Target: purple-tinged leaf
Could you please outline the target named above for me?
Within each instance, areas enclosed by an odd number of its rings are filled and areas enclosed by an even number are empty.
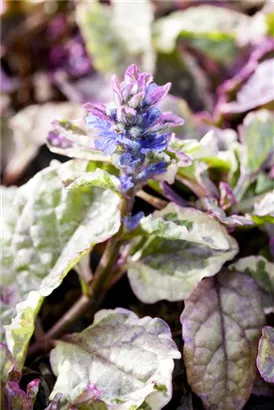
[[[49,405],[45,410],[61,410],[61,403],[62,395],[61,393],[57,393],[54,397],[52,401]]]
[[[274,385],[270,384],[263,380],[259,372],[257,372],[256,377],[252,390],[252,394],[257,396],[274,397]]]
[[[10,374],[14,368],[14,361],[12,356],[11,353],[8,348],[4,343],[0,343],[0,371],[1,383],[6,383],[10,378]],[[20,376],[19,379],[20,381]]]
[[[236,199],[230,186],[227,182],[220,182],[219,186],[220,194],[220,198],[219,203],[221,208],[225,210],[228,208],[229,208],[236,203]]]
[[[269,326],[265,326],[262,330],[262,336],[259,342],[259,346],[257,360],[257,366],[260,373],[262,377],[266,382],[270,383],[274,383],[274,328]]]
[[[7,402],[11,406],[9,410],[32,410],[36,397],[39,387],[39,379],[34,379],[27,387],[28,392],[27,394],[22,390],[20,388],[18,383],[10,381],[7,382],[4,389],[4,393],[6,397]]]
[[[21,378],[21,374],[15,367],[15,361],[6,345],[0,343],[0,374],[1,378],[0,382],[1,388],[1,406],[3,406],[3,410],[32,410],[38,392],[39,386],[39,379],[36,379],[30,382],[27,386],[27,393],[20,389],[19,382]]]
[[[269,86],[273,78],[273,74],[274,58],[263,61],[256,68],[255,72],[250,76],[242,86],[238,92],[236,97],[236,101],[218,104],[218,109],[222,115],[228,115],[244,113],[257,108],[265,106],[270,106],[274,104],[274,96],[272,87]]]
[[[260,300],[260,294],[254,280],[245,274],[224,270],[214,277],[203,279],[185,302],[185,308],[181,316],[184,345],[184,360],[186,368],[188,382],[193,390],[202,400],[205,409],[226,410],[241,410],[250,395],[256,374],[255,362],[257,351],[257,345],[264,322],[264,315]]]
[[[201,201],[203,202],[208,213],[225,225],[230,227],[245,226],[250,226],[254,225],[254,222],[249,218],[244,216],[238,215],[233,215],[227,216],[224,210],[218,206],[217,200],[214,198],[205,198],[205,199]]]
[[[30,401],[34,404],[39,388],[39,383],[40,383],[39,379],[36,379],[27,384],[27,396]]]

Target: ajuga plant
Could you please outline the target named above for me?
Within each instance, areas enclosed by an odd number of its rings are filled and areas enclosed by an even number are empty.
[[[23,186],[3,189],[4,228],[3,233],[3,281],[1,292],[4,327],[1,349],[2,385],[1,402],[6,409],[32,409],[40,380],[34,379],[23,392],[20,382],[21,372],[28,352],[29,363],[35,355],[49,353],[51,369],[57,379],[49,397],[48,409],[75,410],[159,410],[164,408],[172,398],[172,375],[175,358],[183,374],[190,400],[180,408],[195,409],[190,397],[200,397],[200,408],[222,410],[242,410],[252,392],[274,393],[270,383],[274,383],[274,330],[269,326],[264,327],[273,311],[274,265],[269,261],[273,247],[274,196],[273,191],[273,119],[270,111],[263,109],[247,114],[237,133],[207,125],[199,128],[200,138],[188,139],[184,137],[184,119],[162,108],[171,85],[157,85],[150,73],[141,72],[134,63],[126,70],[122,83],[114,75],[112,81],[114,103],[109,105],[85,103],[85,116],[76,121],[55,119],[48,137],[48,145],[52,151],[74,158],[64,163],[54,161]],[[175,344],[169,325],[162,318],[146,316],[118,307],[113,310],[101,309],[102,302],[111,288],[126,274],[133,292],[144,306],[165,300],[173,303],[175,322],[182,325],[182,343]],[[44,300],[58,287],[72,268],[77,272],[83,294],[47,332],[37,333],[37,318]],[[85,328],[81,327],[81,318],[89,313],[94,322]],[[88,256],[95,253],[98,260],[91,273]],[[150,205],[142,210],[136,206],[136,196]],[[261,242],[259,249],[251,241],[257,235]],[[69,333],[77,323],[79,332]],[[35,329],[35,338],[27,349]],[[171,132],[173,126],[178,135]]]

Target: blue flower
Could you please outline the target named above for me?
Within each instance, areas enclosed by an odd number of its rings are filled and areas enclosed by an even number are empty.
[[[136,228],[139,224],[140,220],[144,217],[144,213],[143,212],[139,212],[133,216],[128,216],[123,218],[123,221],[125,226],[128,231],[130,231]]]
[[[163,173],[167,171],[167,169],[168,163],[163,161],[158,162],[160,163],[156,163],[149,165],[142,170],[136,177],[136,181],[139,182],[145,181],[148,179],[152,178],[156,175],[162,174]]]
[[[122,193],[126,193],[129,189],[133,187],[134,185],[133,181],[132,176],[126,175],[127,174],[122,174],[119,179],[120,180]]]
[[[162,135],[152,134],[148,135],[142,140],[141,147],[141,153],[147,153],[152,151],[156,151],[157,152],[162,151],[167,148],[169,139],[171,135],[170,133],[167,133]]]
[[[111,155],[116,166],[122,170],[120,179],[122,190],[125,193],[136,184],[142,183],[156,175],[166,172],[171,157],[168,152],[164,157],[168,161],[155,162],[156,153],[166,150],[171,136],[169,127],[183,125],[183,120],[170,112],[162,112],[156,107],[161,100],[165,98],[171,87],[170,83],[159,87],[153,80],[152,74],[140,71],[136,65],[132,64],[126,71],[122,82],[114,75],[112,79],[112,86],[115,103],[110,105],[87,103],[84,107],[89,111],[85,119],[87,131],[85,129],[82,135],[90,136],[96,149],[103,152],[107,155]],[[53,144],[60,145],[72,144],[69,140],[67,141],[54,130],[48,138]]]
[[[122,131],[120,134],[113,130],[113,125],[112,123],[90,113],[86,118],[86,123],[88,127],[97,131],[94,137],[95,148],[104,152],[107,156],[115,152],[117,146],[121,143],[123,139],[124,134]]]
[[[124,169],[128,172],[133,172],[139,166],[143,163],[145,159],[145,155],[139,151],[137,152],[127,152],[121,155],[120,159],[119,160],[119,166],[123,169]]]

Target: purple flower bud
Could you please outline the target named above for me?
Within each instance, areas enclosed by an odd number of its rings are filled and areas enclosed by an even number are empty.
[[[134,83],[130,82],[132,83],[126,83],[122,86],[121,87],[122,96],[124,100],[127,100],[129,97],[133,89],[134,85]]]
[[[159,120],[166,124],[167,124],[170,126],[180,126],[184,125],[185,121],[183,119],[176,115],[171,112],[165,112],[161,114],[161,116]]]
[[[89,103],[84,104],[84,108],[91,114],[95,116],[97,116],[104,120],[109,121],[109,118],[107,114],[107,107],[103,104],[95,104],[91,103],[87,102]]]
[[[123,221],[125,226],[128,231],[130,231],[136,228],[139,224],[140,220],[144,217],[144,213],[143,212],[139,212],[133,216],[128,216],[123,218]]]
[[[137,108],[143,100],[145,96],[145,92],[141,91],[143,92],[140,92],[130,99],[128,103],[131,108]]]
[[[153,81],[153,77],[152,74],[143,72],[145,73],[143,73],[140,74],[137,82],[140,90],[143,91],[145,91],[147,86]]]
[[[35,402],[36,396],[38,392],[39,388],[40,380],[38,379],[33,379],[27,386],[27,396],[33,404]]]
[[[118,106],[122,104],[123,99],[119,83],[118,79],[116,75],[113,75],[112,78],[112,87],[115,101]]]
[[[151,107],[159,103],[168,93],[171,87],[171,83],[167,83],[166,85],[159,87],[157,85],[149,90],[144,101],[145,104],[150,106]]]
[[[133,64],[129,66],[125,72],[125,80],[129,81],[133,80],[137,80],[137,79],[139,75],[139,70],[136,64]]]

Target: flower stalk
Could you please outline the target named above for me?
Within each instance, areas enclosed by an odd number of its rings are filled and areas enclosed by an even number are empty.
[[[49,346],[49,340],[60,336],[71,327],[74,322],[91,307],[95,308],[102,300],[107,290],[124,274],[125,270],[120,265],[117,274],[117,262],[120,255],[121,246],[125,244],[127,233],[136,227],[143,216],[142,212],[131,215],[137,191],[140,191],[139,196],[151,203],[159,210],[167,203],[140,190],[147,180],[160,177],[169,181],[174,173],[178,159],[173,151],[167,148],[172,134],[168,127],[183,125],[184,121],[177,116],[170,112],[161,112],[156,106],[168,94],[171,83],[158,87],[150,73],[140,73],[138,68],[134,63],[125,72],[124,79],[120,84],[116,76],[113,76],[112,85],[115,104],[110,106],[88,103],[84,105],[88,113],[85,119],[85,130],[66,121],[53,121],[54,128],[49,132],[48,139],[49,145],[53,147],[70,148],[78,141],[77,135],[81,137],[85,136],[90,142],[91,149],[103,152],[106,156],[111,156],[112,164],[120,170],[120,181],[122,197],[121,206],[121,218],[122,222],[119,230],[107,243],[103,254],[91,282],[82,280],[81,285],[83,294],[79,299],[66,313],[44,336],[42,341],[38,340],[31,348],[30,352]]]

